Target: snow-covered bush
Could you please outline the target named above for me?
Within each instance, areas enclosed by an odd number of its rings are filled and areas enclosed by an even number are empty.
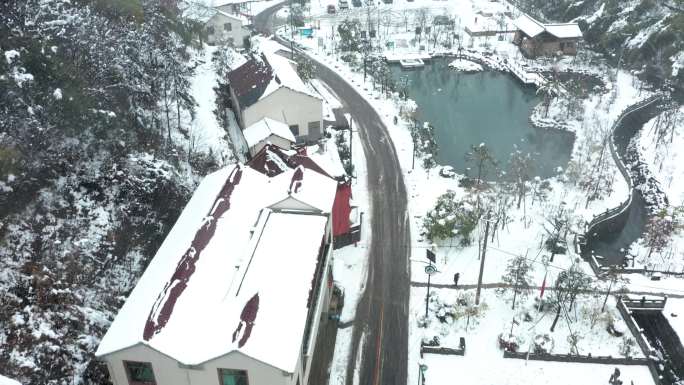
[[[554,345],[554,340],[550,335],[545,333],[546,334],[540,334],[535,336],[534,341],[533,350],[535,354],[549,354],[553,351]]]
[[[608,332],[610,334],[617,337],[621,337],[627,333],[628,329],[626,323],[620,318],[612,319],[608,324],[606,329]]]
[[[637,346],[636,342],[634,338],[630,336],[624,336],[621,343],[620,342],[619,348],[620,354],[626,357],[632,357],[637,350]]]
[[[498,345],[500,349],[511,352],[517,352],[524,343],[524,338],[510,333],[507,329],[498,335]]]
[[[427,235],[427,238],[431,240],[444,240],[454,238],[458,240],[461,245],[469,245],[471,241],[471,234],[477,225],[478,219],[473,205],[467,199],[459,199],[454,191],[449,191],[438,198],[435,208],[427,213],[423,222],[423,227]]]

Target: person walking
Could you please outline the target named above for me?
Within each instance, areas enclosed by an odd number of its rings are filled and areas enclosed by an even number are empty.
[[[457,287],[458,287],[458,283],[460,276],[460,272],[459,274],[458,272],[454,274],[454,286]]]

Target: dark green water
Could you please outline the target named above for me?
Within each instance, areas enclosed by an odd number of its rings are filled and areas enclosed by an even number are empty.
[[[436,59],[421,69],[403,70],[397,65],[391,68],[397,81],[401,75],[409,77],[409,96],[418,103],[419,121],[429,121],[435,128],[436,139],[439,146],[438,163],[442,165],[451,165],[458,173],[466,173],[465,154],[470,150],[470,146],[485,143],[504,169],[516,144],[521,151],[532,153],[535,161],[535,174],[544,178],[554,176],[558,167],[565,168],[570,158],[574,137],[571,133],[534,128],[528,121],[532,108],[542,101],[532,87],[524,87],[510,75],[491,71],[472,74],[459,73],[448,68],[449,59]],[[494,178],[493,174],[487,178]]]

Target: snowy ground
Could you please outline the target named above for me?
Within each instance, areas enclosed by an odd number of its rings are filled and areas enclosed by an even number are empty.
[[[467,379],[467,384],[491,384],[489,383],[512,385],[570,385],[583,384],[592,385],[607,384],[609,379],[615,368],[619,368],[621,372],[621,379],[628,385],[632,380],[634,384],[645,385],[654,384],[647,366],[624,366],[593,364],[569,363],[534,361],[525,361],[517,359],[507,359],[492,356],[486,357],[468,355],[464,357],[427,354],[424,359],[424,364],[428,366],[426,373],[426,383],[440,385],[452,384],[459,379]],[[413,381],[418,377],[413,377],[408,380]]]
[[[468,72],[476,72],[483,71],[483,67],[479,64],[468,60],[462,59],[456,59],[449,64],[449,67],[457,71]]]
[[[334,251],[333,275],[336,283],[344,289],[345,301],[340,320],[341,325],[353,323],[357,304],[365,286],[368,263],[368,248],[363,246],[370,243],[370,203],[366,175],[366,162],[365,157],[358,133],[354,132],[352,149],[352,157],[356,175],[361,177],[354,178],[352,183],[353,199],[354,203],[358,205],[361,212],[365,213],[363,219],[361,240],[358,247],[351,245]],[[341,385],[345,384],[347,364],[350,352],[353,326],[349,326],[338,329],[334,354],[330,370],[329,385]]]
[[[409,344],[412,351],[418,351],[422,337],[428,340],[439,334],[442,346],[457,347],[459,337],[466,337],[466,356],[443,356],[425,353],[423,363],[427,365],[426,384],[450,384],[453,378],[467,378],[469,384],[561,384],[605,384],[616,366],[612,365],[527,361],[519,359],[503,358],[503,351],[499,348],[497,337],[500,333],[509,334],[511,329],[510,305],[492,290],[483,290],[480,317],[471,317],[467,330],[465,317],[448,326],[439,322],[432,312],[428,329],[418,327],[418,322],[424,315],[425,289],[413,290],[411,298],[410,335]],[[532,307],[527,308],[533,319],[527,322],[519,317],[513,325],[513,334],[525,341],[520,346],[520,351],[526,352],[535,335],[547,333],[552,315],[538,312]],[[579,342],[580,354],[607,355],[620,356],[614,352],[620,338],[609,336],[600,322],[592,333],[602,337]],[[621,370],[623,382],[629,384],[630,380],[637,384],[653,384],[647,366],[617,366]],[[568,351],[567,342],[561,337],[566,326],[560,320],[555,333],[550,333],[555,343],[553,353],[564,354]],[[439,297],[448,302],[455,302],[457,291],[449,289],[435,290]],[[574,331],[583,336],[590,329],[586,326]],[[409,370],[415,376],[410,378],[418,377],[418,370],[410,366]],[[472,296],[474,290],[458,291]],[[415,360],[411,365],[418,366]]]
[[[214,111],[216,108],[216,97],[214,89],[217,85],[217,73],[212,63],[212,56],[219,47],[206,45],[205,44],[203,52],[198,55],[198,64],[195,75],[192,82],[191,90],[197,104],[195,119],[189,122],[189,135],[194,138],[197,146],[201,149],[206,151],[210,149],[222,159],[226,159],[230,157],[230,148],[227,134],[223,127],[219,125]]]
[[[682,150],[684,146],[684,106],[677,109],[664,112],[647,123],[644,128],[635,139],[641,159],[647,164],[648,170],[656,179],[669,200],[669,207],[664,207],[670,217],[677,218],[679,230],[672,236],[672,242],[662,250],[651,253],[651,257],[647,259],[650,249],[641,242],[634,244],[629,251],[636,256],[637,264],[654,270],[684,273],[684,224],[684,213],[682,209],[684,205],[684,181],[682,177],[684,173],[684,154]],[[680,288],[684,290],[684,284]]]

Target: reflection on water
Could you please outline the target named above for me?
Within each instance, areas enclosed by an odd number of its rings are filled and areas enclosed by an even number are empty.
[[[458,172],[465,173],[468,166],[465,162],[465,155],[472,145],[477,145],[484,142],[492,151],[497,160],[504,168],[515,145],[523,152],[532,152],[535,160],[535,174],[544,177],[554,176],[557,167],[565,168],[570,157],[574,136],[570,133],[553,130],[535,129],[528,121],[531,109],[542,100],[532,88],[524,87],[509,75],[490,71],[473,74],[464,74],[448,69],[449,59],[438,59],[421,69],[405,71],[394,65],[392,69],[397,81],[401,75],[410,78],[409,95],[419,106],[419,120],[431,122],[435,128],[436,139],[439,146],[438,164],[453,166]]]

